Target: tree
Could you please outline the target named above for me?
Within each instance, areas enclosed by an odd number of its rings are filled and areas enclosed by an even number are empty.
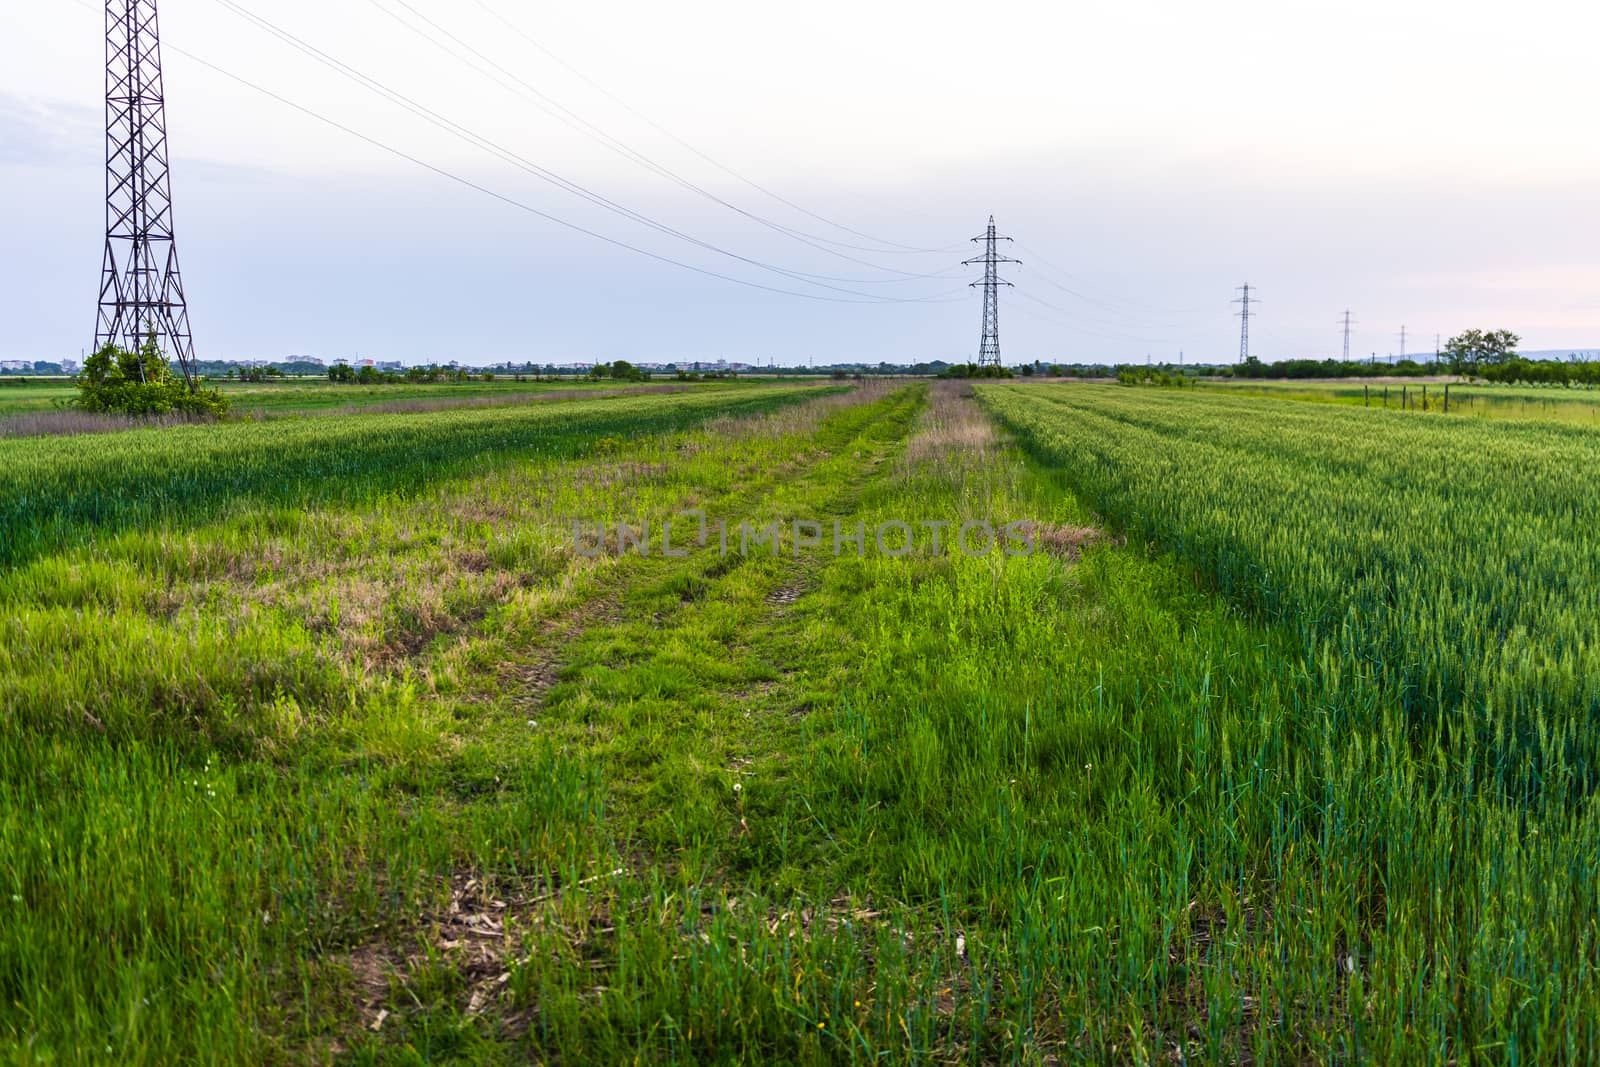
[[[1496,366],[1508,363],[1517,356],[1516,347],[1520,342],[1520,336],[1508,330],[1488,331],[1472,329],[1450,339],[1441,352],[1442,358],[1447,361],[1453,373],[1474,373],[1482,366]]]
[[[180,378],[174,375],[152,328],[140,350],[129,351],[109,343],[89,357],[78,380],[79,394],[73,405],[87,411],[145,416],[179,412],[197,415],[221,416],[229,410],[229,400],[216,390],[192,389]]]
[[[327,370],[328,377],[331,382],[344,384],[353,383],[356,379],[356,371],[346,363],[336,363]]]

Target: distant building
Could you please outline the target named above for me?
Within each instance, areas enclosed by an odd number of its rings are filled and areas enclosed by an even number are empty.
[[[404,368],[401,361],[393,360],[395,361],[379,361],[376,365],[377,369],[387,372],[401,372]]]
[[[9,361],[0,361],[0,371],[13,372],[34,370],[32,361],[7,360]]]
[[[77,360],[68,358],[61,361],[61,365],[64,373],[70,375],[79,373],[80,365]]]

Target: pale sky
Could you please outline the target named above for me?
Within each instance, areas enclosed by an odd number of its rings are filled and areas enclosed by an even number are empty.
[[[280,358],[292,353],[425,360],[739,359],[782,363],[973,358],[980,328],[976,269],[958,267],[990,213],[1017,242],[1000,313],[1006,361],[1232,360],[1238,351],[1235,286],[1260,288],[1251,352],[1264,358],[1339,355],[1341,312],[1355,315],[1354,355],[1397,353],[1403,324],[1414,353],[1465,327],[1515,329],[1528,349],[1600,347],[1600,75],[1594,66],[1600,4],[1565,2],[1127,3],[1120,4],[892,2],[530,4],[496,0],[162,0],[179,248],[201,357]],[[7,214],[0,274],[0,358],[61,358],[91,343],[103,236],[101,7],[90,0],[0,7],[0,191]],[[496,147],[486,152],[324,67],[230,8],[254,13]],[[228,79],[179,49],[521,206],[478,192]],[[525,207],[701,269],[828,300],[773,293],[693,273],[560,226]],[[530,172],[537,167],[704,244],[696,245],[584,200]]]

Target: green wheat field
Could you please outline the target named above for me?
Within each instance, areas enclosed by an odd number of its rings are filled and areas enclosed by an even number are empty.
[[[280,385],[260,412],[224,423],[8,437],[4,420],[43,413],[50,387],[6,397],[0,416],[0,1061],[22,1064],[782,1064],[1579,1063],[1600,1061],[1600,426],[1583,393],[1558,408],[1514,395],[1445,413],[1381,406],[1353,393],[909,381],[707,384],[661,391],[496,385],[444,403]],[[686,511],[753,525],[811,520],[827,530],[820,549],[636,551],[598,525],[643,533]],[[963,523],[1028,523],[1035,551],[968,553],[952,542]],[[873,530],[908,524],[911,550],[880,551]],[[835,555],[835,524],[866,537]]]

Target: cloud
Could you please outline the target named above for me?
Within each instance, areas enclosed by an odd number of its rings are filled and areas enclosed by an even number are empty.
[[[96,157],[101,140],[102,118],[97,110],[79,105],[24,97],[0,91],[0,164],[27,165],[77,164]]]

